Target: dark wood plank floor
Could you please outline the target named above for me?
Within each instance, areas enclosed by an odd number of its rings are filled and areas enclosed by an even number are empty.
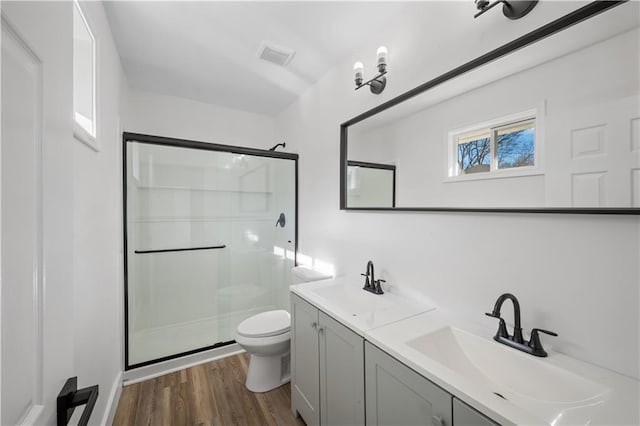
[[[125,425],[196,425],[200,426],[211,425],[305,425],[300,417],[294,418],[291,411],[290,388],[288,384],[267,393],[253,393],[247,390],[244,384],[248,367],[248,354],[240,354],[197,366],[139,383],[124,387],[121,396],[113,424],[118,426]]]

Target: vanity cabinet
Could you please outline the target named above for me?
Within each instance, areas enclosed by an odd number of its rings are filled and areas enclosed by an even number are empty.
[[[453,400],[453,421],[455,426],[500,426],[488,418],[471,407],[454,397]]]
[[[367,425],[419,425],[452,426],[452,396],[419,374],[371,344],[366,341],[365,346],[366,408],[366,415]]]
[[[318,314],[318,309],[292,294],[291,305],[292,322],[291,335],[291,391],[292,411],[302,416],[308,426],[320,425],[320,410],[319,403],[320,393],[319,382],[320,378],[319,371],[320,364],[319,357],[319,337],[317,332]]]
[[[364,425],[364,342],[363,338],[296,295],[292,293],[291,389],[292,409],[294,413],[299,413],[308,425]]]

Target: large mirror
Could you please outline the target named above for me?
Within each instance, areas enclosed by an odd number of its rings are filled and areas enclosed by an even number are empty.
[[[463,210],[640,214],[640,62],[639,3],[633,2],[619,4],[594,2],[556,21],[344,123],[341,129],[341,209]],[[386,169],[357,168],[358,164],[384,165]]]

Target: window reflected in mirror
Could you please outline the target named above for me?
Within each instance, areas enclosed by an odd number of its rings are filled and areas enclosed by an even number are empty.
[[[479,174],[475,178],[486,178],[513,177],[519,174],[529,174],[533,171],[542,173],[541,168],[536,168],[536,119],[527,112],[517,116],[528,116],[523,120],[514,121],[507,118],[497,119],[461,130],[449,132],[450,153],[451,157],[449,161],[450,169],[449,177],[453,177]],[[511,169],[509,174],[503,173],[507,169]]]

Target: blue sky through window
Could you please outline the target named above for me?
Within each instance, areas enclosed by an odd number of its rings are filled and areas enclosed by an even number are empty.
[[[530,166],[534,166],[535,150],[535,129],[532,127],[515,131],[497,132],[497,149],[498,169]]]

